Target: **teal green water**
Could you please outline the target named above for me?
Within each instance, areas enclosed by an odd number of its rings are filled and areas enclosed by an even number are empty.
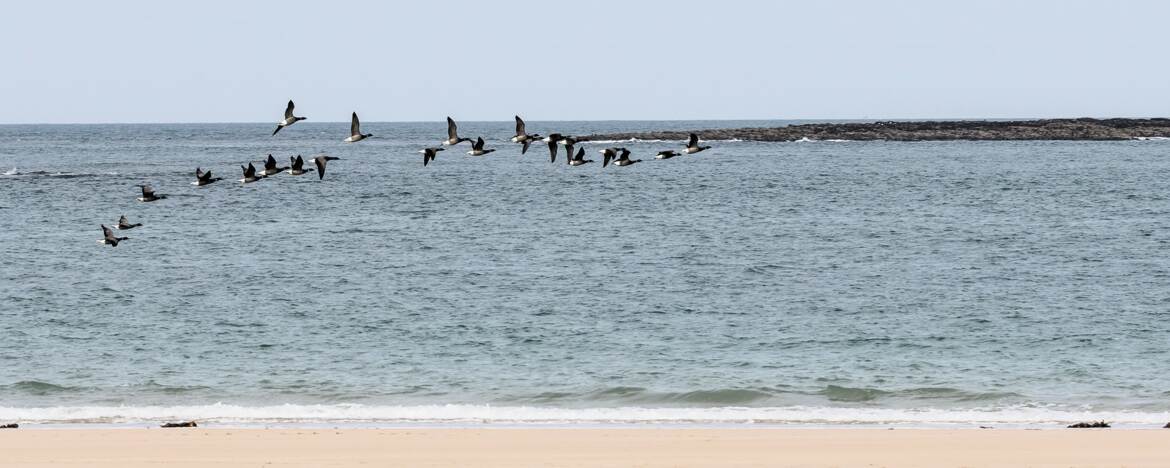
[[[1027,425],[1101,417],[1136,425],[1170,420],[1170,205],[1167,200],[1170,142],[717,142],[699,155],[654,162],[653,154],[681,142],[623,142],[643,164],[602,169],[596,150],[617,142],[586,145],[594,164],[577,167],[551,163],[540,145],[522,157],[506,123],[462,123],[462,135],[484,135],[498,151],[480,159],[465,156],[466,145],[444,152],[426,169],[416,151],[445,137],[443,123],[363,124],[374,139],[345,146],[346,125],[302,122],[271,138],[268,124],[59,126],[0,126],[0,398],[0,420],[115,423],[186,417],[229,423],[265,421],[401,423],[411,421],[961,424],[982,421]],[[321,152],[337,156],[324,179],[281,175],[242,187],[237,166],[272,152],[279,160]],[[529,131],[567,133],[778,124],[774,122],[529,122]],[[121,214],[141,223],[117,249],[98,244],[99,224],[114,224]],[[170,198],[147,205],[134,200],[143,181]],[[207,187],[190,186],[196,165],[226,179]]]

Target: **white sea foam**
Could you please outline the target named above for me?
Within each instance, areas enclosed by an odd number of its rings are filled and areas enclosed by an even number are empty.
[[[822,140],[818,139],[811,139],[807,137],[803,137],[798,140],[794,140],[793,142],[803,143],[808,142],[808,143],[823,142],[849,142],[853,140],[841,139],[826,139]]]
[[[1170,137],[1136,137],[1133,139],[1137,140],[1142,141],[1163,141],[1170,140]]]
[[[248,406],[218,403],[198,406],[99,406],[19,408],[0,406],[0,421],[57,424],[116,424],[178,420],[194,420],[223,424],[284,423],[319,424],[323,423],[378,424],[611,424],[615,425],[642,424],[715,425],[733,424],[834,425],[892,425],[916,427],[937,427],[987,425],[1022,427],[1050,427],[1091,420],[1106,420],[1117,426],[1160,426],[1170,419],[1170,412],[1098,411],[1085,409],[1026,406],[980,409],[917,409],[806,407],[801,406],[781,407],[652,408],[642,407],[584,408],[577,409],[538,407],[473,405],[369,406],[360,404]]]

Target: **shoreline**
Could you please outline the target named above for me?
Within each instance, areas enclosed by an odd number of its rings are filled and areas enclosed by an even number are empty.
[[[369,429],[192,429],[20,430],[0,432],[0,465],[27,467],[54,466],[124,467],[173,466],[491,466],[692,466],[699,465],[774,466],[1009,466],[1040,465],[1067,466],[1162,466],[1170,457],[1170,430],[1010,430],[764,429]]]
[[[698,129],[683,131],[654,131],[594,134],[582,137],[577,141],[668,140],[686,140],[690,133],[697,133],[703,141],[732,140],[771,142],[816,141],[897,141],[901,142],[924,141],[1118,141],[1170,137],[1170,119],[1163,118],[1143,119],[1112,118],[1108,119],[1079,118],[1000,121],[976,120],[948,121],[882,121],[863,123],[823,123],[801,124],[778,127],[763,127],[720,129]]]

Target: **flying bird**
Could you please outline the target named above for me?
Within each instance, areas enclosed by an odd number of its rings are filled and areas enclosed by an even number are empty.
[[[471,150],[467,152],[468,155],[475,156],[483,156],[496,150],[494,149],[484,149],[485,142],[482,137],[478,137],[473,146]]]
[[[284,118],[278,123],[276,128],[272,134],[274,136],[285,127],[289,126],[301,120],[305,120],[307,118],[294,116],[294,104],[292,100],[290,100],[284,113]]]
[[[192,185],[201,186],[207,185],[213,183],[217,181],[222,180],[222,178],[212,178],[212,174],[210,170],[206,172],[197,167],[195,174],[196,178],[195,182],[192,182]]]
[[[628,166],[642,161],[641,159],[633,160],[629,159],[629,155],[632,153],[628,149],[624,148],[619,148],[621,152],[620,156],[617,159],[614,163],[617,166]]]
[[[119,230],[127,230],[142,226],[142,223],[135,223],[131,224],[125,215],[122,215],[119,219],[118,223],[116,227]]]
[[[448,131],[448,138],[442,142],[442,145],[447,146],[453,146],[465,141],[473,141],[469,138],[459,138],[457,134],[457,126],[454,120],[449,116],[447,117]]]
[[[356,142],[372,136],[372,134],[362,134],[360,128],[360,123],[356,112],[353,112],[351,120],[351,135],[344,140],[344,142]]]
[[[516,131],[515,136],[511,138],[511,142],[522,143],[522,154],[525,154],[532,142],[541,139],[541,136],[537,134],[527,134],[525,128],[525,123],[518,115],[515,116],[516,126]]]
[[[445,148],[437,147],[439,148],[432,147],[430,148],[426,148],[418,152],[424,155],[423,161],[424,167],[428,165],[428,163],[434,160],[437,156],[437,152],[446,150]]]
[[[555,161],[558,149],[558,144],[566,140],[566,138],[572,138],[564,136],[559,133],[553,133],[541,140],[547,143],[550,153],[550,163],[555,163]],[[572,154],[570,151],[569,155],[571,158]]]
[[[266,177],[270,176],[275,175],[288,169],[288,167],[278,167],[275,158],[269,153],[265,162],[264,170],[260,172],[260,175]]]
[[[295,157],[290,157],[290,168],[288,172],[290,175],[297,176],[302,175],[306,173],[311,171],[312,169],[306,171],[303,166],[305,162],[300,154]]]
[[[323,179],[325,173],[327,162],[331,160],[339,160],[339,157],[328,156],[324,155],[319,155],[310,161],[315,163],[319,177],[319,180]]]
[[[120,241],[123,241],[129,239],[128,237],[116,237],[111,229],[104,225],[100,225],[103,233],[103,238],[97,242],[108,245],[112,247],[116,247]]]
[[[156,195],[153,189],[150,185],[139,185],[142,192],[142,196],[135,199],[141,202],[152,202],[163,199],[167,198],[167,195]]]
[[[673,150],[668,150],[664,151],[659,151],[654,159],[669,159],[680,155],[679,153]]]
[[[685,154],[693,154],[711,148],[710,146],[699,146],[699,139],[698,135],[694,133],[690,133],[689,140],[685,149]]]
[[[611,160],[615,159],[617,156],[617,148],[605,148],[605,149],[597,151],[603,155],[603,163],[602,168],[607,167]]]
[[[578,166],[593,162],[593,160],[584,160],[585,148],[580,148],[575,156],[570,157],[569,161],[569,165],[574,166]],[[571,146],[568,147],[571,148]]]
[[[241,166],[243,173],[243,178],[239,180],[243,183],[250,183],[258,181],[264,178],[263,176],[259,176],[256,174],[256,170],[253,164],[250,161],[247,166]]]

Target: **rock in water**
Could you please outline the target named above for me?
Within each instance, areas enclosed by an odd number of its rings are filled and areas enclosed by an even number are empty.
[[[9,423],[11,424],[6,424],[0,425],[0,429],[15,429],[19,428],[19,424],[15,423]]]
[[[957,140],[981,141],[1032,140],[1126,140],[1170,137],[1170,119],[1161,118],[1151,119],[1101,119],[1082,118],[1078,119],[1054,119],[1019,121],[889,121],[862,123],[818,123],[773,127],[725,129],[699,129],[680,131],[632,132],[582,136],[578,141],[599,140],[674,140],[685,141],[692,132],[702,134],[705,141],[724,140],[770,141],[810,141],[841,140],[864,141],[934,141]]]
[[[1084,422],[1073,424],[1066,427],[1070,428],[1109,428],[1111,427],[1107,422],[1103,421],[1097,421],[1095,422]]]
[[[187,422],[183,422],[165,423],[160,426],[166,428],[178,428],[197,427],[196,421],[185,421]]]

